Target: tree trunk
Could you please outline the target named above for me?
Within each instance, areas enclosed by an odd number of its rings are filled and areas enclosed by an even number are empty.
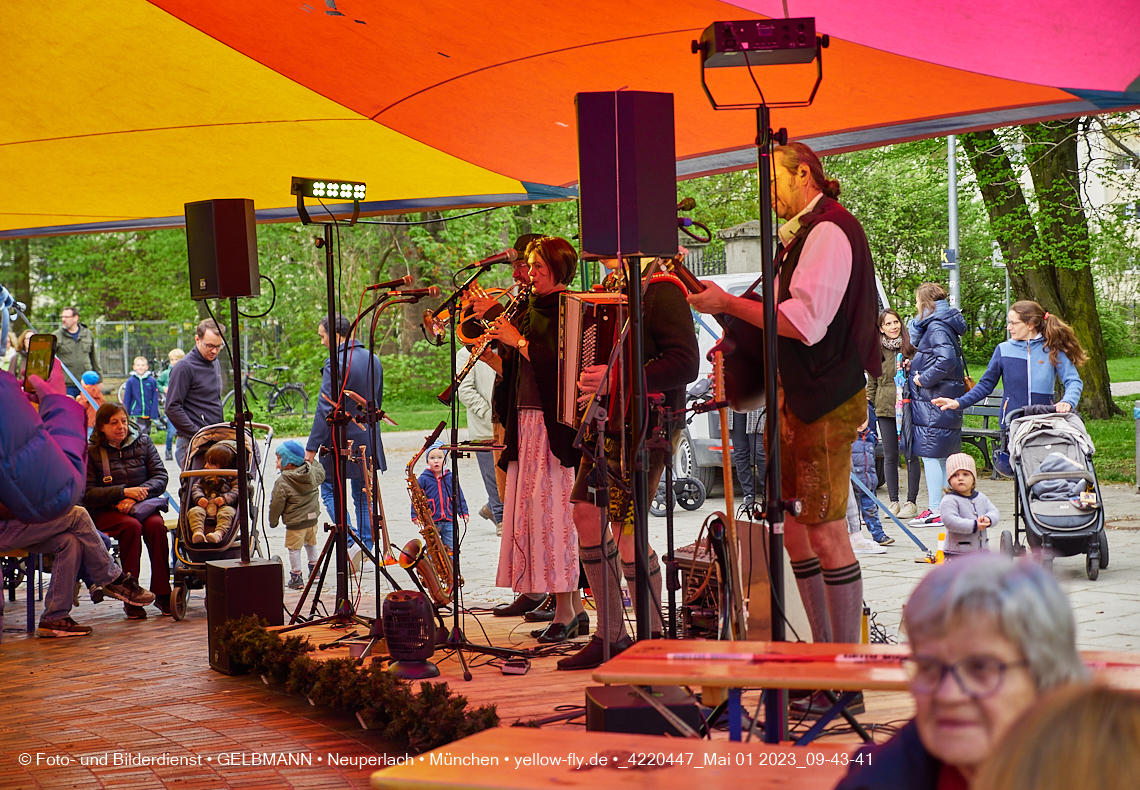
[[[1059,314],[1071,325],[1078,340],[1091,358],[1081,371],[1085,386],[1079,408],[1088,416],[1100,420],[1121,412],[1112,399],[1106,360],[1100,351],[1104,346],[1091,267],[1091,248],[1087,217],[1080,199],[1077,145],[1078,119],[1025,126],[1024,131],[1029,142],[1026,152],[1037,198],[1042,258],[1050,261],[1061,306]]]
[[[1119,413],[1110,395],[1106,361],[1095,352],[1103,347],[1089,260],[1089,239],[1087,221],[1080,203],[1077,184],[1075,120],[1071,129],[1062,124],[1026,126],[1026,134],[1032,141],[1028,151],[1038,206],[1038,223],[1034,221],[1017,173],[995,132],[989,131],[959,136],[968,156],[989,215],[992,230],[1004,254],[1016,298],[1037,301],[1044,310],[1066,318],[1091,359],[1081,372],[1085,385],[1080,407],[1087,416],[1100,419]]]

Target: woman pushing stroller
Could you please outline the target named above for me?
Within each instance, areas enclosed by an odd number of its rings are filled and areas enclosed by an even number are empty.
[[[992,393],[999,379],[1003,381],[1002,423],[1011,411],[1031,405],[1052,405],[1055,380],[1059,378],[1064,388],[1064,396],[1056,405],[1057,412],[1065,413],[1075,409],[1081,397],[1083,382],[1077,370],[1088,358],[1070,326],[1058,317],[1047,312],[1035,301],[1025,300],[1012,304],[1007,316],[1007,326],[1011,339],[998,345],[984,375],[970,391],[957,398],[936,398],[931,402],[943,410],[967,409]]]

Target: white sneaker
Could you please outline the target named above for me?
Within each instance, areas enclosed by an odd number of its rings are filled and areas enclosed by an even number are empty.
[[[894,515],[899,516],[901,508],[900,503],[896,501],[891,501],[888,506],[888,510]]]
[[[883,554],[887,553],[886,548],[882,547],[859,532],[860,533],[850,533],[849,536],[853,551],[857,554]]]
[[[929,509],[927,509],[909,522],[909,526],[914,527],[940,527],[942,523],[939,514]]]

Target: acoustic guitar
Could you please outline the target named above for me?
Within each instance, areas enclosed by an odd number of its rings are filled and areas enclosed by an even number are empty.
[[[725,393],[731,407],[734,411],[747,413],[765,406],[764,334],[762,329],[750,323],[725,314],[715,314],[714,318],[724,330],[722,338],[709,353],[710,361],[718,351],[722,356],[725,376]],[[663,268],[675,275],[691,294],[702,293],[706,288],[691,271],[686,268],[680,259],[675,258],[663,262]],[[742,296],[759,300],[751,289]]]

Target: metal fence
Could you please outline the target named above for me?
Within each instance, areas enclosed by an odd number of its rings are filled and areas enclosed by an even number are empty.
[[[685,260],[686,267],[698,277],[725,274],[727,270],[726,263],[726,254],[723,249],[717,250],[706,248],[693,248]]]

